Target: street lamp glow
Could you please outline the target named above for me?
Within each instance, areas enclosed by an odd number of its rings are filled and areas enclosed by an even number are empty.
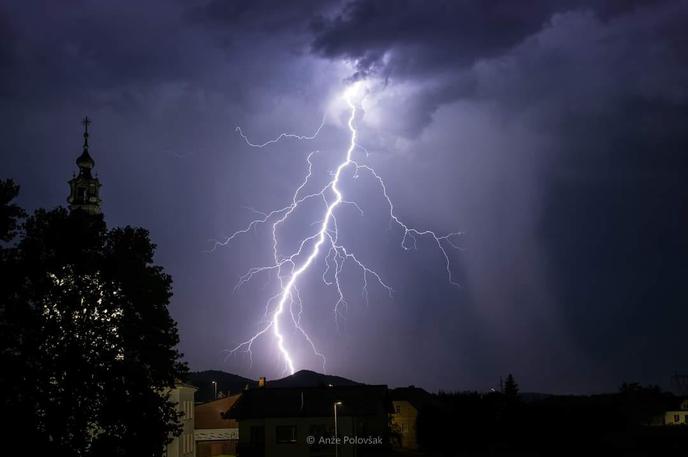
[[[342,401],[336,401],[333,406],[334,410],[334,421],[335,443],[335,457],[338,457],[338,447],[339,443],[338,438],[338,434],[337,413],[337,407],[342,405]]]

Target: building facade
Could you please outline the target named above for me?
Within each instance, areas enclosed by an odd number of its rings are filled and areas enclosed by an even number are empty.
[[[390,395],[393,411],[390,416],[390,424],[392,435],[392,443],[396,446],[406,449],[415,450],[419,448],[417,437],[417,419],[422,407],[432,401],[429,393],[422,389],[410,385],[409,387],[390,390]]]
[[[337,456],[346,457],[379,455],[389,450],[389,416],[391,409],[386,386],[357,385],[353,386],[330,386],[299,388],[276,388],[266,387],[253,389],[243,393],[226,415],[237,420],[239,425],[239,444],[237,449],[239,457],[258,457]]]
[[[166,448],[166,457],[196,457],[196,450],[194,434],[195,425],[194,418],[194,397],[197,389],[193,386],[181,383],[178,383],[169,393],[169,400],[176,404],[177,412],[181,414],[180,420],[182,425],[181,433],[173,438]]]
[[[418,449],[416,430],[418,411],[412,403],[406,400],[392,400],[393,410],[391,417],[391,430],[394,435],[394,444],[405,449]]]
[[[678,410],[666,411],[664,415],[664,425],[681,425],[688,426],[688,399],[683,399]]]

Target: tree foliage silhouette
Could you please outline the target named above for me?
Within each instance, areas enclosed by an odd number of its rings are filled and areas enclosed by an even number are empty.
[[[0,180],[0,241],[9,241],[14,238],[18,222],[25,214],[23,210],[17,205],[12,202],[17,197],[19,190],[19,186],[11,180]]]
[[[507,401],[514,401],[518,399],[519,388],[512,374],[510,372],[506,378],[504,385],[503,393]]]
[[[60,208],[52,211],[38,210],[19,225],[20,211],[6,211],[12,199],[3,198],[0,227],[7,227],[9,245],[2,246],[2,268],[3,282],[0,308],[1,362],[4,372],[0,380],[5,416],[14,418],[8,428],[16,440],[26,439],[35,451],[49,452],[53,455],[86,456],[160,456],[168,438],[179,426],[174,406],[165,393],[186,370],[176,349],[179,335],[167,309],[171,293],[171,278],[153,263],[154,247],[146,230],[129,227],[108,230],[102,217]]]

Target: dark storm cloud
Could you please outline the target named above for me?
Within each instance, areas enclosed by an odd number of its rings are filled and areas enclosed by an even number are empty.
[[[266,77],[253,73],[251,53],[261,44],[282,40],[283,48],[289,47],[288,52],[297,53],[299,41],[286,39],[287,30],[295,35],[299,28],[305,30],[304,21],[296,21],[304,10],[313,7],[304,3],[277,10],[262,2],[197,2],[193,3],[157,1],[138,4],[118,5],[78,0],[65,3],[43,1],[31,3],[10,3],[0,10],[0,21],[9,25],[1,28],[0,56],[3,60],[2,78],[6,97],[26,103],[40,100],[42,104],[54,97],[69,96],[102,104],[133,103],[146,103],[148,95],[166,85],[188,85],[227,92],[226,79],[232,79],[234,84],[249,86],[247,82]],[[286,49],[273,49],[262,49],[262,61],[279,65],[284,59],[277,56]],[[256,40],[255,33],[272,33]]]
[[[688,54],[684,53],[688,40],[688,2],[399,2],[353,1],[338,14],[314,22],[313,52],[332,59],[348,59],[355,62],[359,75],[386,78],[390,87],[400,84],[411,88],[406,96],[392,95],[384,100],[388,112],[402,113],[383,125],[388,132],[421,142],[415,149],[420,157],[442,156],[443,163],[477,170],[476,163],[463,164],[438,148],[481,148],[494,137],[506,140],[483,180],[493,175],[510,190],[500,201],[482,200],[496,210],[493,214],[467,213],[469,227],[483,218],[482,232],[473,234],[474,248],[481,247],[468,272],[472,287],[475,303],[492,312],[491,321],[508,320],[512,325],[494,324],[490,333],[517,336],[531,341],[502,362],[528,366],[530,356],[540,364],[559,350],[554,348],[565,340],[560,357],[564,360],[585,359],[590,377],[612,379],[620,373],[640,378],[651,377],[663,364],[665,375],[680,365],[672,356],[647,348],[647,341],[653,337],[672,347],[678,344],[674,319],[685,315],[680,304],[687,298],[676,276],[686,272],[687,241],[679,233],[688,225],[686,175],[688,171]],[[639,367],[623,354],[626,349],[643,353],[655,352],[657,365]],[[483,138],[475,143],[460,142],[462,120]],[[521,334],[516,328],[520,325],[558,333],[557,344],[542,333]],[[492,269],[507,262],[520,262],[529,259],[517,269],[505,268],[500,279]],[[454,117],[453,136],[434,125],[447,126],[449,115]],[[526,132],[514,140],[504,131],[516,128]],[[506,225],[513,229],[509,243],[501,243]],[[484,123],[479,120],[487,105],[493,117]],[[550,365],[561,377],[566,371],[565,364]],[[429,138],[453,137],[450,141],[427,144]],[[454,171],[458,181],[469,182],[473,177]],[[550,345],[548,353],[535,354],[542,345]],[[523,320],[525,315],[542,317],[542,321]],[[463,113],[470,112],[475,119],[465,119]],[[657,268],[671,273],[658,276]],[[542,371],[541,380],[553,374]],[[528,246],[527,255],[518,246]]]
[[[193,6],[188,9],[189,18],[193,21],[205,24],[211,24],[227,33],[231,33],[238,29],[242,31],[260,29],[261,31],[274,33],[288,29],[292,32],[306,32],[313,15],[317,12],[327,10],[338,3],[332,0],[328,1],[320,0],[298,0],[278,5],[272,0],[238,0],[234,1],[210,0]]]
[[[10,26],[1,29],[3,55],[0,123],[3,141],[3,176],[14,177],[21,186],[20,203],[29,208],[65,205],[66,181],[72,174],[81,143],[79,120],[87,113],[93,120],[90,149],[102,180],[105,211],[109,224],[138,224],[148,228],[159,247],[157,258],[175,278],[175,295],[171,309],[181,328],[183,350],[195,368],[223,366],[224,349],[237,343],[256,322],[255,306],[242,308],[225,285],[236,280],[236,273],[255,261],[255,250],[250,249],[228,262],[224,255],[207,256],[208,238],[222,237],[239,226],[251,215],[246,206],[268,207],[282,202],[283,193],[302,171],[297,150],[286,150],[273,160],[279,164],[279,175],[262,154],[249,154],[239,142],[233,128],[240,123],[259,139],[285,128],[308,132],[321,120],[325,95],[331,90],[332,70],[316,66],[315,59],[301,52],[310,16],[297,23],[288,19],[278,33],[273,22],[262,23],[267,17],[298,17],[303,8],[296,5],[275,9],[256,3],[239,21],[219,14],[205,2],[150,2],[126,5],[95,1],[47,2],[5,2],[0,8]],[[240,360],[228,370],[243,371],[250,368]],[[259,300],[245,299],[250,306]],[[208,322],[208,316],[222,316]]]
[[[5,69],[12,65],[15,57],[15,51],[16,39],[9,16],[5,11],[0,10],[0,62]]]
[[[594,11],[605,20],[644,5],[658,5],[656,1],[647,0],[631,1],[561,1],[534,0],[526,3],[503,0],[490,2],[405,0],[391,3],[383,0],[353,0],[345,4],[341,11],[330,17],[319,16],[311,25],[315,35],[312,45],[314,51],[330,58],[346,58],[355,60],[360,71],[364,73],[376,72],[393,73],[398,77],[422,74],[444,68],[455,68],[497,55],[520,43],[523,39],[539,31],[552,15],[559,12],[589,9]],[[391,53],[389,62],[382,61],[386,53]]]
[[[311,296],[322,313],[305,320],[337,373],[366,381],[454,389],[490,387],[505,371],[513,371],[526,389],[589,391],[613,388],[625,379],[660,383],[685,360],[684,338],[688,242],[687,135],[688,110],[687,3],[683,1],[496,1],[423,2],[419,1],[279,2],[264,0],[151,1],[139,4],[73,0],[66,2],[5,2],[0,9],[0,116],[5,170],[22,185],[21,202],[29,207],[62,205],[81,139],[78,121],[86,113],[93,117],[92,149],[102,178],[105,212],[110,224],[140,224],[150,229],[159,248],[158,259],[176,280],[172,312],[181,327],[182,347],[193,369],[220,368],[251,376],[280,374],[268,340],[258,351],[254,368],[241,358],[224,359],[223,349],[234,346],[259,325],[265,288],[262,280],[234,294],[231,288],[248,267],[261,264],[267,245],[259,233],[212,255],[203,254],[208,238],[223,238],[252,217],[245,207],[278,207],[303,176],[304,152],[319,148],[323,157],[335,157],[348,138],[334,119],[315,143],[288,142],[258,151],[243,146],[233,129],[238,124],[259,141],[284,132],[311,133],[346,78],[385,79],[360,122],[361,141],[372,152],[368,159],[385,178],[399,213],[408,223],[441,231],[464,230],[464,249],[455,260],[462,289],[447,286],[441,260],[431,246],[405,253],[384,219],[353,220],[356,230],[343,235],[398,289],[392,300],[372,287],[370,306],[352,304],[337,333],[330,317],[329,295]],[[376,214],[378,190],[362,177],[350,190]]]
[[[514,109],[523,109],[523,105],[538,103],[553,96],[557,99],[553,104],[564,103],[567,89],[580,92],[588,83],[606,86],[596,88],[603,97],[619,95],[626,87],[631,91],[663,90],[664,80],[677,67],[683,72],[685,56],[679,43],[685,43],[688,34],[681,25],[686,20],[685,2],[619,1],[537,1],[524,3],[507,1],[489,2],[427,2],[417,1],[389,2],[370,0],[348,2],[340,12],[329,17],[321,17],[313,22],[312,52],[333,59],[349,59],[355,63],[359,76],[369,75],[393,79],[397,82],[411,81],[426,85],[409,101],[417,118],[415,125],[408,125],[408,134],[417,135],[430,121],[438,107],[461,98],[474,97],[493,99],[502,104],[520,104]],[[583,103],[593,99],[594,86],[582,99]],[[662,48],[662,55],[651,55],[658,46]],[[585,54],[590,50],[596,54],[591,58]],[[594,65],[598,67],[580,67],[576,65]],[[655,96],[647,92],[638,96]],[[582,94],[571,92],[572,98]]]
[[[384,74],[393,73],[397,77],[422,74],[434,71],[441,67],[462,65],[503,51],[539,29],[544,21],[556,8],[552,2],[529,2],[527,9],[515,2],[435,2],[409,1],[393,2],[363,0],[348,2],[342,11],[331,18],[322,17],[313,22],[312,27],[315,34],[312,50],[330,58],[348,58],[356,61],[358,69],[363,73],[380,72]],[[391,53],[389,62],[383,62],[383,58],[387,53]]]

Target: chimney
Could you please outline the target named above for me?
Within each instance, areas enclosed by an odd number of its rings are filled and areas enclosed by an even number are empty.
[[[265,387],[266,383],[266,377],[262,376],[259,379],[258,383],[258,387]]]

